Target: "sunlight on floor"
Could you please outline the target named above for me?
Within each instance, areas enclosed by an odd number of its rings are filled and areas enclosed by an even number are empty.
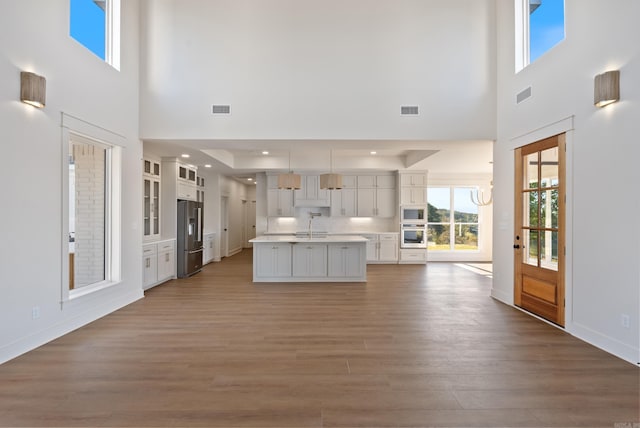
[[[487,277],[491,278],[493,277],[492,272],[492,263],[456,263],[455,265],[462,268]]]

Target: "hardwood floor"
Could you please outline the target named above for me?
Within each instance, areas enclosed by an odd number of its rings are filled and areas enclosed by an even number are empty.
[[[639,422],[639,369],[489,297],[491,279],[453,264],[407,265],[368,265],[368,284],[252,284],[251,251],[245,251],[220,263],[207,265],[201,273],[189,279],[172,281],[148,291],[146,298],[40,348],[0,366],[0,426],[188,426],[265,427],[424,426],[487,427],[504,426],[549,427],[597,426],[613,427],[616,422]]]

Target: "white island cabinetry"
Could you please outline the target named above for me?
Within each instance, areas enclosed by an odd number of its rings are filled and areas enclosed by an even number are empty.
[[[257,244],[254,241],[254,282],[256,277],[267,280],[275,278],[290,278],[292,275],[292,244],[284,242],[273,242]]]
[[[279,236],[263,236],[250,240],[254,245],[253,258],[253,282],[366,282],[366,238],[359,236],[345,236],[331,235],[327,237],[307,238],[300,238],[293,235]]]
[[[342,278],[346,281],[350,278],[361,278],[366,268],[366,247],[362,245],[356,245],[349,243],[336,243],[328,245],[328,276],[334,278]]]

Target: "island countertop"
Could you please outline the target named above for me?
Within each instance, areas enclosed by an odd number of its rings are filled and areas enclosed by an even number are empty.
[[[331,235],[315,237],[297,237],[294,235],[263,235],[250,240],[248,242],[257,243],[276,243],[280,242],[299,243],[345,243],[368,242],[368,239],[362,236],[356,235]]]

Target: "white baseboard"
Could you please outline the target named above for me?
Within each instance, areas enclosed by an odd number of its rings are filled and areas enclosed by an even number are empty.
[[[141,289],[117,297],[97,306],[93,306],[88,310],[63,320],[55,324],[49,326],[42,330],[21,338],[0,348],[0,364],[6,362],[62,336],[105,316],[144,297],[143,290]]]
[[[578,323],[572,322],[567,328],[570,334],[592,345],[626,361],[637,366],[640,366],[640,349],[632,347],[617,340]]]
[[[503,303],[511,306],[513,305],[512,296],[508,293],[503,292],[502,290],[497,290],[499,289],[492,288],[491,291],[491,297]]]

